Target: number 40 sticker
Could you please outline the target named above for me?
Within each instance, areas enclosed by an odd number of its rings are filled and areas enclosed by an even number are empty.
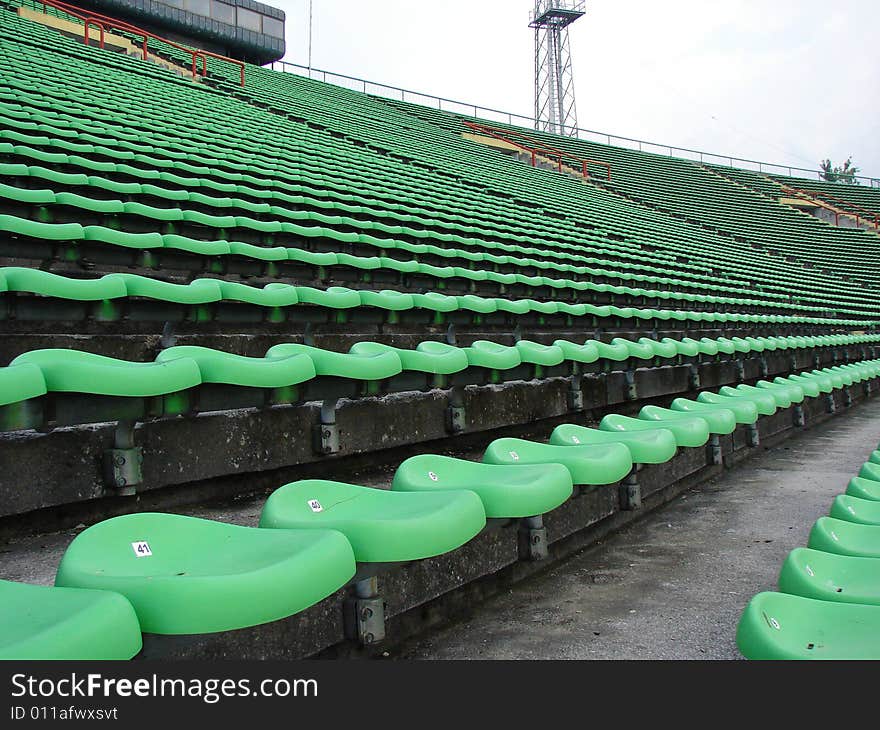
[[[140,541],[131,543],[132,548],[137,558],[143,557],[147,557],[152,556],[152,552],[149,544],[145,541]]]

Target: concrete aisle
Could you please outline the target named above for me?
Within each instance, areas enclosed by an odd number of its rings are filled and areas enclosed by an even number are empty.
[[[427,635],[391,653],[392,658],[505,659],[740,659],[733,637],[741,610],[756,592],[774,589],[780,566],[790,549],[805,545],[812,522],[829,510],[832,497],[841,492],[880,440],[880,403],[872,401],[759,455],[713,482],[688,492],[640,522],[480,606],[470,619]]]

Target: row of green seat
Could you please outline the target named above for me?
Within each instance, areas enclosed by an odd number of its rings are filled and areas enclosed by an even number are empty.
[[[349,381],[357,385],[356,392],[376,394],[379,384],[405,372],[421,375],[426,389],[448,385],[450,377],[476,368],[482,372],[478,382],[499,382],[504,380],[577,374],[585,366],[601,360],[643,362],[754,353],[769,351],[876,343],[880,335],[829,335],[816,337],[720,338],[652,340],[644,337],[637,341],[615,338],[608,344],[594,339],[579,343],[559,339],[551,346],[523,340],[509,346],[479,339],[469,347],[458,347],[441,342],[427,341],[410,350],[372,342],[357,342],[345,354],[298,343],[284,343],[271,347],[263,358],[243,356],[198,346],[173,346],[162,351],[153,363],[131,362],[77,350],[57,349],[32,350],[16,357],[6,368],[0,368],[0,407],[55,393],[73,393],[140,398],[169,395],[205,384],[216,384],[249,388],[286,389],[320,377]]]
[[[806,547],[792,550],[784,562],[778,578],[778,592],[762,592],[753,597],[741,615],[736,636],[740,651],[749,659],[777,659],[880,660],[880,450],[875,450],[849,483],[845,492],[834,498],[829,516],[819,518],[812,527]]]
[[[872,328],[874,321],[837,318],[699,310],[678,310],[605,304],[599,305],[556,300],[515,299],[477,296],[472,294],[452,295],[439,292],[417,293],[387,289],[376,290],[368,289],[356,290],[340,286],[324,289],[273,282],[261,287],[220,279],[199,278],[188,284],[178,284],[130,273],[111,273],[97,279],[75,278],[24,267],[0,267],[0,293],[30,294],[76,302],[106,302],[131,297],[137,297],[165,303],[192,305],[232,302],[254,305],[264,309],[266,318],[279,317],[278,310],[299,304],[316,306],[339,313],[363,307],[383,310],[387,313],[421,311],[439,323],[451,312],[468,312],[476,316],[498,313],[512,317],[528,314],[559,315],[572,321],[585,317],[597,319],[609,318],[688,322],[731,323],[834,325]],[[616,293],[619,288],[596,284],[596,289]],[[101,318],[113,318],[110,308],[105,308]],[[643,296],[655,294],[642,291]]]
[[[123,254],[160,254],[164,251],[213,258],[237,257],[270,265],[288,263],[313,267],[316,271],[315,278],[331,277],[336,268],[345,267],[355,272],[356,276],[367,280],[381,272],[399,277],[414,275],[429,277],[440,288],[451,280],[460,280],[468,287],[485,281],[501,289],[517,285],[530,289],[543,288],[562,296],[579,296],[590,293],[651,300],[782,311],[829,313],[831,308],[795,302],[702,294],[594,282],[588,279],[574,279],[512,273],[458,266],[438,266],[413,259],[403,260],[385,255],[388,241],[358,234],[349,234],[356,240],[378,246],[380,256],[356,256],[344,253],[320,252],[281,246],[263,246],[237,241],[196,239],[177,234],[152,232],[134,233],[98,225],[83,226],[78,223],[45,223],[0,213],[0,232],[42,242],[48,241],[74,245],[78,244],[106,245],[109,253],[114,249]],[[285,223],[280,226],[303,237],[325,236],[327,231],[319,226],[306,227]],[[48,254],[44,249],[35,248],[16,251],[22,258],[30,255],[43,259]],[[497,260],[524,266],[537,265],[534,260],[518,260],[508,256],[496,256]],[[422,244],[407,246],[424,250],[411,252],[415,255],[435,250],[450,252],[446,249]],[[568,273],[589,275],[589,269],[566,264]],[[857,309],[837,308],[840,313],[860,313]],[[198,268],[207,268],[211,261],[197,261]]]
[[[700,447],[712,433],[730,433],[737,423],[750,423],[809,394],[880,375],[880,360],[819,371],[759,387],[743,386],[701,395],[699,401],[676,400],[668,410],[646,405],[637,419],[608,414],[595,430],[571,424],[557,428],[548,445],[514,439],[497,439],[487,447],[481,463],[432,454],[411,457],[398,467],[389,491],[324,480],[308,480],[287,484],[271,494],[263,507],[259,529],[170,514],[144,513],[112,518],[84,530],[69,545],[59,565],[54,588],[0,581],[0,659],[127,659],[140,652],[143,633],[172,635],[222,632],[268,623],[296,614],[342,588],[371,565],[416,561],[453,551],[486,529],[487,519],[510,520],[540,516],[560,506],[572,496],[575,485],[615,484],[630,472],[634,463],[662,463],[672,458],[680,447]]]

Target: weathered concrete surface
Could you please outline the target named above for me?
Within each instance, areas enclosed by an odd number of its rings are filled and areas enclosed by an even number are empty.
[[[477,607],[467,619],[391,651],[393,658],[442,658],[700,659],[734,659],[740,657],[735,645],[735,628],[742,608],[756,592],[775,589],[776,576],[788,551],[805,543],[813,521],[828,511],[833,496],[841,492],[880,439],[880,402],[872,400],[854,407],[846,418],[831,419],[694,489],[609,538]]]

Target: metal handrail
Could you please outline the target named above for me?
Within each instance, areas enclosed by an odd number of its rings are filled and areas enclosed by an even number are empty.
[[[81,15],[82,9],[61,0],[32,0],[36,3],[42,4],[44,14],[47,6],[52,7],[81,20],[87,19],[100,27],[101,33],[100,47],[104,49],[104,29],[115,29],[142,37],[142,54],[143,60],[147,60],[149,55],[148,40],[154,39],[191,55],[192,61],[191,71],[194,79],[200,75],[205,78],[207,71],[207,56],[239,66],[240,70],[240,83],[243,88],[245,84],[245,66],[243,62],[208,51],[199,49],[192,49],[128,23],[124,21],[97,13],[91,13],[87,16]],[[89,44],[89,25],[87,21],[84,25],[84,43]],[[198,60],[201,60],[201,72],[198,71]]]
[[[535,128],[534,117],[501,110],[372,81],[340,73],[332,72],[287,61],[278,61],[271,64],[273,71],[278,66],[281,71],[318,79],[327,82],[328,77],[355,82],[363,93],[374,93],[366,89],[386,90],[391,93],[375,93],[387,98],[407,101],[407,95],[431,101],[437,109],[474,117],[503,122],[528,128]],[[787,171],[789,177],[807,177],[793,175],[793,172],[804,172],[817,175],[823,181],[821,170],[771,163],[642,140],[579,127],[574,127],[578,140],[593,141],[588,136],[597,137],[604,140],[597,143],[611,145],[615,142],[627,142],[637,146],[637,150],[658,153],[660,149],[672,157],[679,157],[694,161],[694,156],[702,163],[725,165],[734,168],[751,169],[743,165],[757,166],[758,172],[780,175],[784,172],[773,172],[766,168],[774,168],[779,171]],[[880,178],[854,175],[854,179],[868,181],[870,187],[880,187]],[[459,107],[458,111],[444,107],[444,104]],[[710,158],[721,162],[713,162],[705,158]],[[292,69],[301,69],[303,73]]]
[[[876,213],[844,199],[823,192],[795,188],[788,186],[781,186],[784,193],[806,196],[821,203],[825,203],[834,207],[835,225],[839,225],[839,217],[841,213],[849,217],[854,217],[857,225],[861,225],[862,220],[869,224],[872,220],[875,229],[880,230],[880,216]],[[845,206],[855,209],[856,212],[848,210],[840,206]]]
[[[600,165],[606,168],[606,180],[611,181],[611,165],[607,162],[590,159],[581,158],[571,153],[547,146],[541,142],[517,131],[493,127],[480,123],[465,121],[464,124],[469,128],[505,142],[531,154],[531,163],[533,167],[537,166],[537,154],[552,159],[556,158],[559,171],[563,172],[563,164],[565,159],[575,160],[579,165],[584,178],[590,177],[588,164]],[[523,144],[515,140],[523,140],[529,144]]]

